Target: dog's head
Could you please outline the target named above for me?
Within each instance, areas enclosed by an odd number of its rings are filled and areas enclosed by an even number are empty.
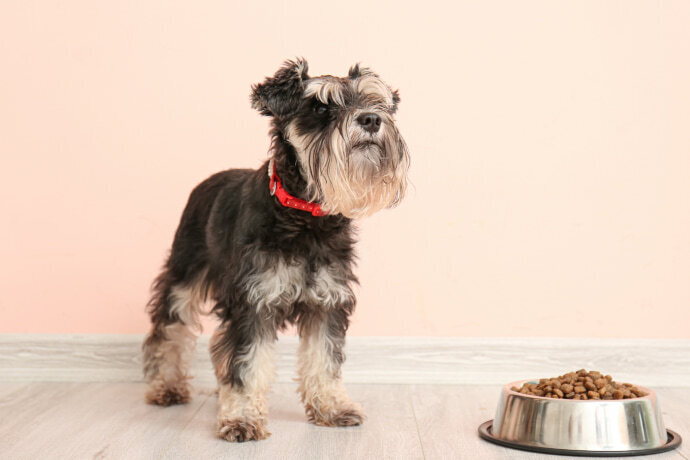
[[[400,99],[397,91],[393,91],[379,76],[366,67],[353,66],[346,77],[322,76],[309,78],[307,61],[300,59],[286,62],[273,76],[254,86],[251,97],[252,105],[264,115],[273,117],[273,123],[284,139],[294,147],[302,176],[306,181],[310,200],[318,201],[323,209],[333,214],[341,214],[348,217],[358,217],[368,215],[383,208],[395,206],[403,197],[406,189],[409,157],[406,145],[395,124],[394,116]]]

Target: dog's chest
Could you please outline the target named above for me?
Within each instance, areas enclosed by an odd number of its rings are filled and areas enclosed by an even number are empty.
[[[256,271],[246,279],[247,301],[256,306],[257,310],[289,307],[299,302],[308,304],[315,307],[329,308],[353,301],[354,295],[347,281],[348,277],[344,268],[340,268],[334,265],[323,265],[316,267],[310,267],[305,261],[294,261],[288,262],[281,258],[277,258]]]

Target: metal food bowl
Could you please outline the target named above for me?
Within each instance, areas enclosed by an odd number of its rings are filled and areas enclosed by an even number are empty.
[[[652,454],[672,450],[680,445],[681,439],[677,433],[666,429],[655,393],[651,389],[636,386],[648,395],[632,399],[608,400],[580,400],[558,399],[522,394],[511,390],[512,386],[521,388],[524,383],[539,383],[533,379],[506,384],[503,388],[494,420],[486,422],[480,426],[479,433],[482,438],[497,444],[518,449],[557,454],[581,456],[624,456]]]

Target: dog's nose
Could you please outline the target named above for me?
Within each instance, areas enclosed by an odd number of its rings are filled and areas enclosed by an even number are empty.
[[[357,119],[357,121],[362,127],[362,128],[371,133],[375,133],[379,131],[381,124],[381,117],[374,113],[369,112],[361,114]]]

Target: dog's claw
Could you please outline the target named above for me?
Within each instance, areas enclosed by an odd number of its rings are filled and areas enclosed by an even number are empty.
[[[366,418],[362,409],[358,405],[354,404],[343,407],[338,407],[328,411],[320,411],[311,406],[307,406],[306,412],[310,422],[320,426],[336,427],[357,426],[362,424]]]
[[[334,426],[356,426],[361,425],[364,419],[364,415],[356,410],[354,409],[346,409],[333,415],[331,420]]]
[[[218,421],[218,428],[217,433],[220,438],[230,442],[242,442],[254,440],[260,440],[268,438],[271,434],[264,427],[262,422],[246,419],[237,419],[229,420],[223,419]]]

